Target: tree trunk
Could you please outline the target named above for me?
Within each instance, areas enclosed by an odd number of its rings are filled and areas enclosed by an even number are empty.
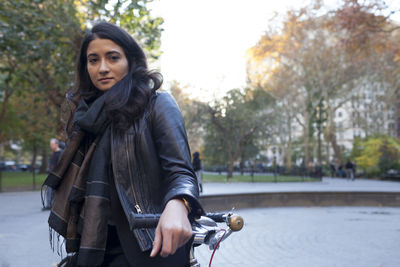
[[[236,143],[236,150],[234,154],[233,148],[235,145],[235,144],[230,143],[228,142],[227,146],[229,158],[229,166],[228,171],[227,180],[232,177],[233,177],[234,162],[239,158],[239,155],[241,155],[243,151],[243,144],[242,140]]]
[[[7,107],[8,99],[10,98],[11,94],[8,90],[3,91],[3,95],[4,94],[0,100],[1,105],[0,112],[0,122],[3,122],[5,120],[7,112]]]
[[[329,106],[327,107],[328,113],[328,124],[326,132],[327,138],[327,140],[331,143],[334,154],[334,157],[336,164],[341,165],[339,164],[343,164],[343,160],[341,151],[340,147],[337,142],[334,126],[333,113],[334,113],[333,109]]]
[[[326,155],[327,163],[331,162],[330,153],[330,149],[329,142],[326,142],[326,149],[325,147],[326,151]],[[325,131],[325,135],[326,137],[326,133]]]
[[[286,167],[289,171],[291,168],[292,163],[291,156],[292,138],[291,125],[291,116],[289,116],[287,121],[288,133],[288,140],[286,152]]]
[[[33,151],[32,159],[31,162],[31,166],[30,166],[32,174],[33,180],[33,190],[37,189],[36,188],[36,179],[35,168],[37,157],[38,152],[38,148],[36,144],[34,144]]]
[[[334,132],[330,131],[328,134],[328,139],[331,143],[334,153],[334,155],[335,161],[339,163],[339,164],[343,164],[343,158],[340,146],[337,143],[337,141],[336,136]]]
[[[32,157],[30,167],[30,171],[34,171],[36,163],[38,151],[37,145],[35,143],[32,151]]]
[[[233,177],[233,170],[234,164],[234,160],[229,160],[228,172],[227,177],[227,181],[228,179]]]
[[[309,125],[310,117],[309,119],[307,115],[304,126],[304,142],[305,164],[305,168],[308,170],[310,166],[309,165],[311,157],[310,144],[310,130]]]
[[[4,147],[4,143],[0,141],[0,160],[3,160]]]
[[[400,138],[400,92],[399,94],[400,89],[397,89],[395,94],[396,98],[395,103],[397,103],[393,106],[395,106],[395,117],[396,121],[395,125],[396,133],[397,138]]]
[[[39,172],[42,173],[46,173],[48,168],[48,150],[43,148],[42,151],[42,164],[41,164]]]
[[[232,145],[229,141],[227,142],[226,143],[228,154],[228,167],[227,178],[227,182],[233,175],[233,170],[234,158],[232,154],[233,154],[232,147]]]
[[[317,153],[318,165],[321,166],[322,162],[322,153],[321,149],[322,151],[321,136],[321,123],[319,123],[318,128],[318,140]]]

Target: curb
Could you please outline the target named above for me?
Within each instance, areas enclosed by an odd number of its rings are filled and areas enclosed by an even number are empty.
[[[209,195],[201,196],[200,201],[205,210],[211,211],[214,210],[229,210],[233,208],[238,209],[252,208],[269,207],[293,207],[297,206],[301,207],[324,206],[369,206],[400,207],[400,192],[281,192],[275,193],[255,193],[235,194]]]

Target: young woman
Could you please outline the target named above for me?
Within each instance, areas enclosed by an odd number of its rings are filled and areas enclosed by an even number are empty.
[[[67,124],[67,145],[57,167],[46,179],[45,184],[56,189],[55,201],[49,219],[49,224],[51,228],[66,239],[66,251],[72,253],[67,262],[72,266],[187,266],[189,262],[190,241],[192,234],[189,219],[204,213],[198,201],[198,188],[195,174],[191,165],[190,152],[181,114],[174,100],[169,94],[156,92],[161,85],[160,74],[148,70],[144,52],[132,37],[122,29],[110,23],[102,22],[95,25],[84,37],[77,63],[77,77],[76,88],[67,94],[67,102],[72,111]],[[157,229],[136,229],[131,226],[134,213],[162,213]]]

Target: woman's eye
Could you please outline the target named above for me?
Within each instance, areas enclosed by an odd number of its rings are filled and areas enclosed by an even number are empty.
[[[92,64],[96,62],[97,60],[98,59],[92,58],[87,61]]]
[[[114,61],[119,60],[120,57],[118,56],[113,56],[110,58]]]

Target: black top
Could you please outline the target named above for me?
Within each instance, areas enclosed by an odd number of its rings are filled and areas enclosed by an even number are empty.
[[[348,169],[353,169],[353,164],[349,161],[348,161],[345,166],[347,170]]]
[[[61,154],[62,150],[58,150],[60,151],[53,152],[53,153],[50,159],[49,164],[48,170],[51,171],[53,171],[57,164]]]
[[[201,161],[199,157],[194,157],[193,159],[193,163],[192,163],[194,171],[197,171],[202,169],[201,165]]]

